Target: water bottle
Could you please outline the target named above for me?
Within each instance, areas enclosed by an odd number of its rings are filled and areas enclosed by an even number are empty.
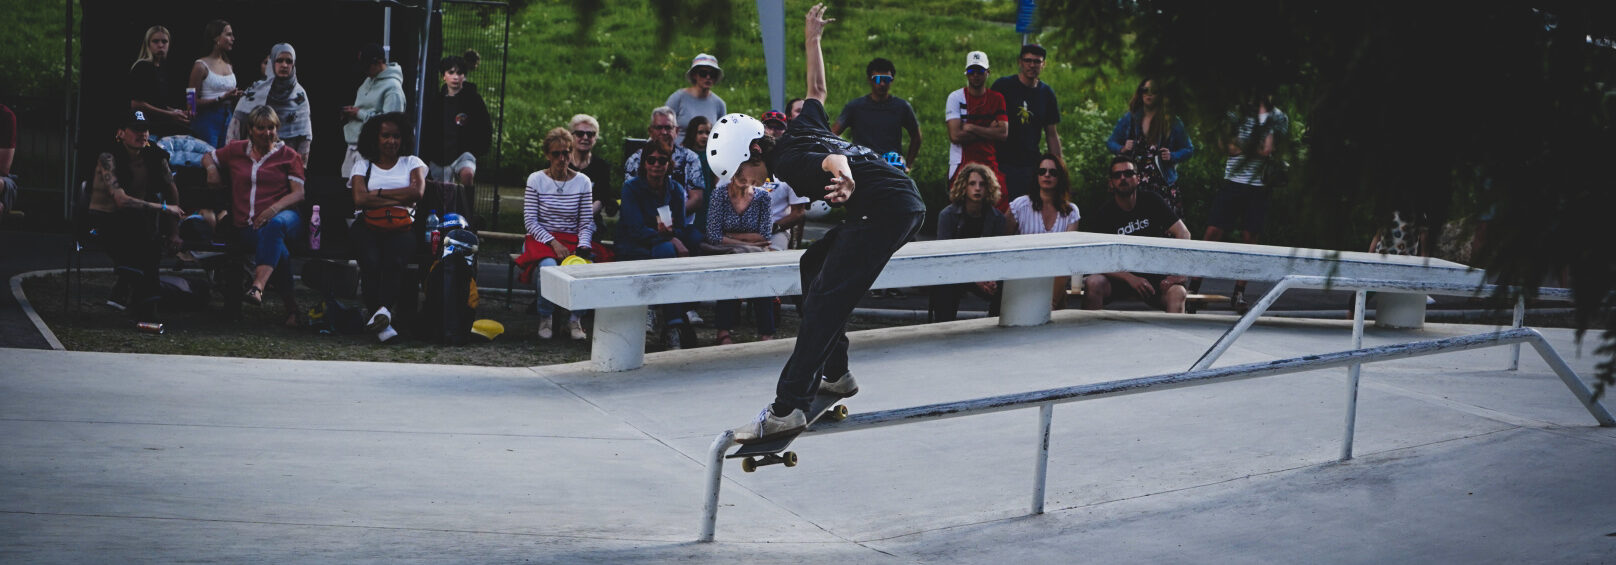
[[[438,231],[441,225],[441,220],[437,212],[434,208],[426,219],[425,243],[429,245],[429,250],[436,251],[438,236]]]
[[[321,249],[321,209],[319,204],[313,205],[309,224],[310,225],[309,234],[309,249],[317,251]]]

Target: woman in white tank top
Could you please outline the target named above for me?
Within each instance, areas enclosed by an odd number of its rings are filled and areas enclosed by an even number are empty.
[[[1035,170],[1039,190],[1037,194],[1020,196],[1009,204],[1007,226],[1012,234],[1039,234],[1078,230],[1080,214],[1076,205],[1070,202],[1069,176],[1064,165],[1051,154],[1044,154]],[[1071,276],[1056,278],[1052,292],[1052,307],[1057,310],[1065,308],[1068,287],[1071,283]]]
[[[231,25],[226,20],[213,20],[205,26],[205,36],[210,46],[210,53],[196,61],[190,74],[189,87],[197,90],[196,115],[191,122],[191,128],[194,135],[217,148],[223,146],[228,121],[236,101],[243,92],[236,87],[237,83],[229,57],[235,41]]]

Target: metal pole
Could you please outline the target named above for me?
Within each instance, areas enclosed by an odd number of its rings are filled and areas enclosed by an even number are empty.
[[[1357,399],[1358,394],[1361,363],[1356,363],[1348,366],[1348,385],[1345,421],[1345,431],[1340,460],[1345,461],[1352,459]],[[1355,307],[1352,349],[1362,349],[1367,292],[1360,290],[1355,292]]]
[[[1209,368],[1222,354],[1226,352],[1239,337],[1244,334],[1267,309],[1285,292],[1297,284],[1296,278],[1288,277],[1279,282],[1241,317],[1238,322],[1219,339],[1189,370],[1194,371]]]
[[[1044,513],[1044,507],[1047,476],[1048,459],[1051,431],[1052,412],[1054,406],[1051,402],[1040,405],[1040,436],[1035,463],[1033,493],[1030,513],[1036,515]]]
[[[1524,330],[1533,332],[1535,338],[1529,342],[1543,359],[1596,420],[1604,427],[1616,427],[1616,420],[1605,408],[1593,398],[1592,392],[1547,341],[1542,335],[1533,330]]]
[[[722,476],[722,471],[724,455],[728,448],[734,444],[734,430],[728,430],[716,437],[709,450],[706,481],[706,493],[701,530],[697,542],[712,542],[715,536],[716,520]]]
[[[427,94],[426,85],[429,55],[428,50],[430,43],[430,32],[433,19],[437,15],[440,8],[435,0],[425,0],[424,5],[425,10],[423,21],[418,35],[417,68],[417,73],[415,82],[416,102],[414,114],[414,145],[413,149],[418,155],[420,150],[422,125],[424,117],[424,99]]]
[[[786,95],[786,44],[784,0],[756,0],[765,61],[770,107],[784,112],[789,109],[785,107]]]
[[[511,12],[509,3],[504,5],[505,14],[504,41],[502,48],[502,59],[500,88],[499,121],[494,145],[495,157],[495,169],[499,171],[499,177],[495,178],[494,186],[491,201],[492,205],[488,221],[491,228],[497,229],[500,206],[499,187],[501,178],[507,177],[503,166],[503,128],[504,108],[507,97],[507,85],[510,36],[510,26]]]
[[[1518,329],[1523,327],[1525,308],[1525,297],[1523,293],[1517,297],[1513,315],[1513,322],[1512,327]],[[1519,364],[1521,348],[1520,344],[1515,344],[1511,346],[1511,358],[1510,365],[1508,370],[1515,371],[1519,369]]]
[[[74,140],[75,134],[71,116],[77,113],[69,113],[73,107],[73,89],[71,83],[71,72],[74,67],[72,63],[73,15],[73,0],[66,0],[65,4],[64,39],[64,62],[62,78],[64,101],[62,112],[63,120],[63,218],[73,218],[72,211],[76,206],[77,191],[73,188],[76,184],[72,173],[76,155]],[[75,240],[71,245],[78,246]]]

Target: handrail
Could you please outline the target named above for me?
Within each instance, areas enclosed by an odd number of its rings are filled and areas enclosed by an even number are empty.
[[[1418,357],[1448,352],[1530,343],[1601,426],[1616,427],[1616,419],[1601,405],[1596,402],[1587,386],[1539,332],[1529,327],[1495,332],[1381,346],[1210,369],[1151,376],[859,414],[840,421],[822,419],[802,435],[820,435],[1027,408],[1040,406],[1040,446],[1036,463],[1032,514],[1042,513],[1047,461],[1047,449],[1052,408],[1056,404],[1279,375],[1327,368]],[[733,431],[726,431],[715,438],[709,450],[703,521],[698,541],[713,542],[725,451],[736,444]],[[1350,455],[1350,446],[1342,451]]]
[[[1275,303],[1284,292],[1294,288],[1352,290],[1361,293],[1368,291],[1406,291],[1430,294],[1460,296],[1480,296],[1493,294],[1501,288],[1497,285],[1474,285],[1415,281],[1338,278],[1303,275],[1292,275],[1283,278],[1260,299],[1191,366],[1190,371],[1208,368]],[[1562,300],[1572,300],[1572,290],[1560,288],[1539,288],[1538,297]],[[1521,328],[1524,316],[1524,297],[1519,297],[1515,307],[1513,328]],[[1354,330],[1356,335],[1362,335],[1364,304],[1359,302],[1356,308]],[[1519,347],[1513,351],[1511,370],[1518,368]],[[1508,287],[1517,291],[1519,287]]]

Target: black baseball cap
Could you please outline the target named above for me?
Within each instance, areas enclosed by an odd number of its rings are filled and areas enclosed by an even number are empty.
[[[358,62],[364,66],[377,61],[385,61],[386,56],[384,50],[379,44],[373,43],[367,43],[360,48]]]
[[[123,128],[135,131],[149,131],[149,124],[144,112],[136,110],[129,113],[126,118],[123,124]]]
[[[1018,56],[1030,53],[1034,54],[1040,57],[1047,57],[1045,48],[1037,44],[1027,44],[1022,46]]]

